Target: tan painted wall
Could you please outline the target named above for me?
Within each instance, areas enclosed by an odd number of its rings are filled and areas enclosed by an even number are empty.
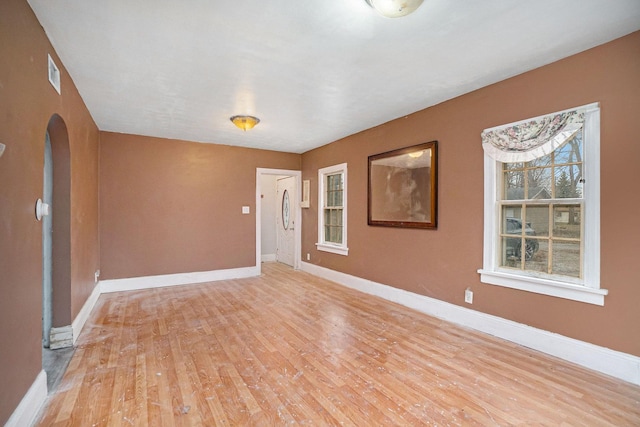
[[[99,133],[75,87],[25,0],[2,0],[0,4],[0,141],[8,146],[0,162],[0,296],[0,385],[0,424],[4,424],[35,379],[41,369],[42,243],[42,226],[34,217],[34,206],[37,198],[42,197],[43,185],[44,140],[48,121],[56,113],[65,121],[68,133],[71,158],[71,168],[70,275],[70,293],[66,299],[64,319],[74,319],[94,287],[94,271],[99,268],[97,176]],[[47,53],[52,55],[62,73],[62,96],[58,95],[47,80]]]
[[[637,259],[640,236],[640,199],[637,195],[637,173],[640,151],[637,126],[640,109],[640,36],[639,32],[613,42],[388,123],[303,154],[303,179],[311,180],[311,208],[303,210],[303,260],[309,252],[312,263],[554,332],[581,340],[640,356],[640,264]],[[601,223],[601,284],[610,291],[603,307],[482,284],[477,271],[482,265],[483,221],[483,155],[479,133],[486,128],[586,104],[601,102]],[[437,231],[367,227],[367,156],[437,139],[439,154],[439,206]],[[317,169],[344,162],[348,162],[348,239],[349,253],[347,257],[316,251],[314,244],[317,240]],[[468,286],[474,291],[474,305],[464,304],[464,291]]]
[[[640,285],[640,265],[636,259],[639,223],[640,200],[633,192],[640,151],[635,125],[640,107],[640,33],[361,133],[300,156],[272,152],[98,132],[72,82],[25,0],[2,0],[0,6],[0,141],[8,146],[0,162],[0,352],[0,424],[7,420],[41,368],[41,224],[33,218],[34,201],[42,195],[43,142],[47,124],[52,114],[60,114],[68,130],[71,160],[70,319],[74,319],[93,289],[93,272],[101,267],[104,279],[252,266],[255,254],[255,167],[298,169],[302,162],[304,178],[312,181],[311,209],[303,209],[303,253],[312,253],[311,262],[463,306],[463,290],[470,285],[475,292],[474,309],[640,356]],[[611,291],[604,308],[480,284],[476,271],[482,263],[482,153],[478,134],[484,128],[596,101],[602,104],[602,285]],[[406,230],[366,226],[366,156],[432,140],[439,140],[439,225],[437,230]],[[317,168],[347,161],[349,165],[349,257],[315,252],[317,207]],[[46,53],[51,53],[62,72],[62,97],[46,81]],[[98,234],[98,196],[100,192],[102,222]],[[240,215],[242,205],[251,206],[251,215]]]
[[[266,168],[300,170],[301,155],[269,151],[102,132],[100,170],[101,247],[102,279],[111,279],[246,267],[255,265],[255,231],[256,227],[255,208],[256,168]],[[242,206],[250,206],[251,213],[247,216],[241,213]]]

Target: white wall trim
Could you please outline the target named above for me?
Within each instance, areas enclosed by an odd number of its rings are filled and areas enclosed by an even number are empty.
[[[516,289],[583,302],[596,305],[604,306],[604,298],[608,294],[608,290],[590,288],[585,286],[559,282],[554,280],[549,280],[544,278],[530,277],[505,271],[493,271],[477,270],[480,274],[480,278],[483,283]]]
[[[248,267],[200,272],[182,273],[140,277],[106,280],[99,282],[100,293],[105,293],[136,290],[201,283],[213,281],[245,278],[252,277],[259,275],[259,270],[254,266]]]
[[[4,427],[21,427],[33,425],[39,415],[40,411],[47,399],[47,376],[45,371],[41,370],[33,383],[6,423]]]
[[[266,262],[275,262],[276,260],[276,254],[262,254],[261,259],[263,263]]]
[[[509,320],[389,286],[308,263],[302,262],[302,270],[309,273],[357,290],[389,300],[438,318],[483,332],[562,359],[640,386],[640,357],[620,352],[529,326]]]
[[[87,300],[74,320],[71,325],[73,332],[73,344],[75,344],[80,334],[94,307],[97,302],[101,292],[100,282],[94,288],[92,292]]]

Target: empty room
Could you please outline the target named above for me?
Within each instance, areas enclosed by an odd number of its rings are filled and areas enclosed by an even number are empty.
[[[640,229],[636,168],[640,155],[636,126],[640,112],[640,2],[633,0],[446,1],[442,0],[206,1],[2,0],[0,7],[0,421],[5,426],[484,425],[640,426],[640,264],[636,258]]]

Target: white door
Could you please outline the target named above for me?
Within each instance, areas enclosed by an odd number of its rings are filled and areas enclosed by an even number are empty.
[[[296,196],[296,184],[295,177],[285,177],[277,180],[276,227],[276,238],[277,242],[276,255],[276,261],[286,264],[293,267],[294,265],[295,243],[295,214],[297,205]]]

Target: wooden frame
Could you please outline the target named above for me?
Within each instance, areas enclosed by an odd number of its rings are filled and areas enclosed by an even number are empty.
[[[437,224],[437,140],[413,146],[374,155],[368,157],[368,225],[377,226],[435,229]]]

